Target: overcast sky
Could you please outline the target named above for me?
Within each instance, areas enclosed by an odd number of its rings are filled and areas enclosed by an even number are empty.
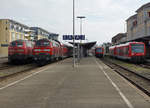
[[[144,4],[150,2],[150,0],[75,0],[76,4],[75,8],[76,8],[75,12],[77,16],[81,15],[86,17],[83,22],[83,34],[85,34],[88,41],[98,41],[99,44],[102,44],[104,42],[110,42],[112,37],[118,33],[127,31],[126,30],[126,24],[125,20],[129,17],[134,14],[137,9]],[[0,7],[0,17],[1,19],[6,18],[12,19],[20,22],[29,26],[38,26],[43,28],[51,32],[60,34],[59,38],[61,39],[63,34],[72,34],[72,0],[1,0]],[[79,34],[79,19],[76,19],[76,34]]]

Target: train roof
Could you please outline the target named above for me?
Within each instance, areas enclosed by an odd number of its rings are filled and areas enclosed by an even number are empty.
[[[122,44],[115,46],[118,47],[127,46],[131,44],[145,44],[142,42],[127,42],[129,43]]]
[[[20,39],[12,41],[13,42],[21,42],[30,41],[32,40],[25,40]]]
[[[97,47],[95,47],[95,49],[98,48],[104,48],[101,46]]]
[[[73,45],[67,42],[65,42],[62,43],[64,46],[73,47]]]
[[[110,46],[109,49],[115,48],[117,46]]]

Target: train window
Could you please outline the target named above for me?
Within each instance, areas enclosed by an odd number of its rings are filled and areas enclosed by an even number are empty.
[[[24,46],[23,45],[23,42],[17,42],[17,46],[20,47]]]
[[[11,42],[10,46],[11,45],[12,46],[16,46],[16,42]]]
[[[131,48],[133,53],[144,53],[144,44],[131,44]]]
[[[50,42],[48,41],[42,41],[44,40],[40,41],[42,40],[36,42],[36,46],[49,46],[50,44]]]
[[[119,56],[119,49],[118,47],[116,51],[117,53]]]
[[[97,47],[96,52],[102,52],[102,48],[98,48]]]
[[[125,55],[128,55],[129,53],[129,47],[125,47]]]

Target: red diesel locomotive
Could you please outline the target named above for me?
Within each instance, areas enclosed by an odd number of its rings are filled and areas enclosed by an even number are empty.
[[[103,57],[104,53],[104,48],[102,47],[96,47],[95,50],[95,56],[100,58]]]
[[[68,57],[68,50],[67,46],[66,46],[62,44],[58,41],[46,39],[41,39],[39,40],[35,43],[35,45],[33,51],[34,60],[40,65],[43,65],[51,61],[53,61],[61,59]]]
[[[31,59],[33,56],[32,57],[32,52],[34,44],[34,42],[26,40],[14,40],[16,41],[12,41],[9,46],[8,49],[8,58],[9,62],[16,62],[18,61],[21,62],[19,61],[23,62],[30,59],[31,61]]]
[[[135,63],[141,63],[145,61],[146,49],[145,44],[142,42],[129,42],[127,43],[118,45],[110,47],[109,49],[110,53],[111,56],[121,59],[129,60]]]

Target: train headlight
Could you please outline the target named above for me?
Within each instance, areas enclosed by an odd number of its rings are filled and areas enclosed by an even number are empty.
[[[35,53],[37,51],[42,51],[39,49],[34,49]]]
[[[44,51],[50,51],[50,49],[44,49]]]
[[[132,53],[132,57],[133,56],[136,54]]]

